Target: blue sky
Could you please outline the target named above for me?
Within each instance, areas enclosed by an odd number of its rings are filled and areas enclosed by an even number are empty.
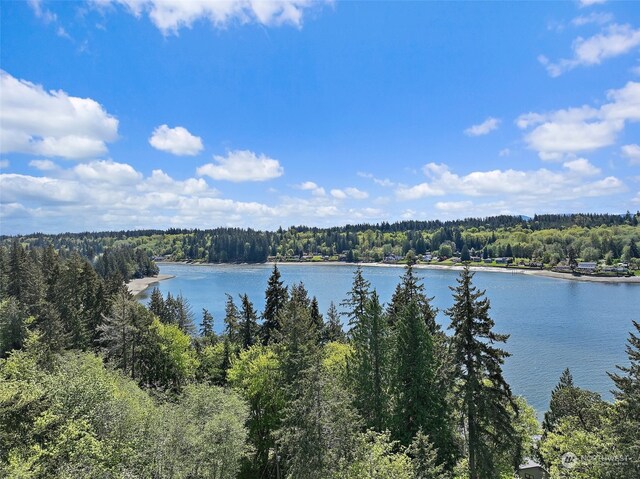
[[[351,223],[514,214],[635,211],[640,208],[640,8],[636,2],[336,2],[233,0],[227,2],[174,0],[10,1],[1,1],[0,178],[0,229],[2,234],[144,228],[237,226],[272,229],[300,224],[327,226]]]

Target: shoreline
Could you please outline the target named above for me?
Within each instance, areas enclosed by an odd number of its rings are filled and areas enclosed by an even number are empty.
[[[159,274],[154,277],[139,278],[131,280],[127,283],[127,287],[129,291],[134,297],[142,293],[152,285],[156,284],[161,281],[167,280],[175,277],[174,275],[164,274]]]
[[[481,265],[470,265],[470,270],[474,272],[484,272],[508,274],[520,274],[545,277],[570,281],[617,284],[640,284],[640,276],[620,277],[583,276],[538,269],[526,269],[514,267],[508,268],[480,266]],[[258,264],[273,265],[277,264],[278,266],[287,265],[338,266],[348,266],[352,268],[356,266],[371,267],[396,268],[403,268],[407,265],[401,264],[377,263],[349,263],[338,261],[309,262],[305,261],[267,262],[261,263],[242,263],[239,265]],[[423,269],[444,270],[461,271],[465,266],[459,265],[415,264],[414,269]],[[199,266],[224,265],[237,265],[233,263],[193,263],[170,261],[162,261],[157,264],[185,264]]]
[[[640,276],[620,277],[582,276],[545,270],[517,268],[515,267],[506,268],[471,265],[469,267],[472,272],[485,272],[509,274],[520,274],[553,278],[571,281],[575,281],[618,284],[618,283],[635,284],[640,284]],[[303,265],[307,264],[320,265],[324,264],[331,265],[358,265],[368,267],[375,267],[404,268],[405,264],[370,263],[319,262],[314,263],[306,262],[283,262],[279,263],[271,262],[265,264],[276,264],[281,265],[286,264]],[[447,270],[460,271],[464,269],[464,265],[415,264],[413,268],[418,269]]]

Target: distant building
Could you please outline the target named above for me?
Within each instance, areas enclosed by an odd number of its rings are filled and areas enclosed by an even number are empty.
[[[549,474],[547,470],[540,464],[528,458],[518,469],[518,477],[521,479],[549,479]]]
[[[597,267],[597,263],[595,262],[579,262],[577,267],[576,270],[577,271],[581,273],[594,273]]]

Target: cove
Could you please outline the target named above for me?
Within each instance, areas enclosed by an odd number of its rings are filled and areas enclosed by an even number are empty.
[[[504,366],[504,373],[515,394],[524,396],[539,413],[546,410],[551,392],[564,368],[570,367],[577,385],[600,393],[610,401],[613,385],[605,372],[614,372],[616,364],[627,364],[625,346],[632,319],[639,320],[640,284],[587,283],[527,275],[479,271],[474,275],[474,284],[485,291],[491,302],[491,314],[497,332],[511,334],[505,349],[511,353]],[[264,308],[264,290],[273,266],[268,264],[248,265],[196,265],[160,263],[160,273],[176,277],[156,284],[162,293],[181,294],[190,302],[197,323],[201,321],[203,307],[213,313],[216,331],[223,331],[225,293],[231,294],[239,305],[238,294],[247,294],[259,312]],[[332,301],[339,307],[351,285],[355,265],[291,264],[278,264],[285,285],[303,282],[310,295],[317,297],[321,312],[325,313]],[[458,272],[446,270],[416,269],[417,275],[422,278],[427,295],[434,298],[431,304],[439,310],[438,321],[446,331],[449,321],[444,312],[453,302],[449,287],[455,285]],[[402,267],[377,267],[365,266],[362,273],[379,294],[381,301],[388,302],[403,272]],[[138,298],[147,304],[149,290]]]

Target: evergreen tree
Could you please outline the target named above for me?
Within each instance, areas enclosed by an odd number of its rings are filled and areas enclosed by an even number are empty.
[[[509,258],[513,257],[513,253],[511,244],[509,243],[508,243],[505,249],[504,256],[508,258]]]
[[[240,296],[242,305],[240,314],[239,329],[241,336],[241,343],[242,349],[247,349],[256,343],[256,338],[258,330],[257,315],[255,310],[246,293]]]
[[[465,244],[462,249],[461,254],[461,259],[463,262],[470,261],[471,259],[469,249],[466,244]]]
[[[637,244],[633,238],[631,238],[629,243],[629,247],[630,255],[633,258],[640,258],[640,250],[637,245]]]
[[[240,331],[239,327],[240,317],[240,313],[234,302],[233,298],[230,294],[226,294],[227,299],[225,306],[225,316],[224,320],[225,324],[225,330],[226,336],[231,343],[239,344],[240,340]]]
[[[437,451],[433,446],[428,437],[420,429],[416,434],[413,440],[405,452],[411,459],[414,479],[447,479],[448,477],[445,472],[443,465],[438,463]]]
[[[552,392],[549,409],[544,415],[543,426],[545,433],[554,432],[558,424],[563,418],[572,417],[576,419],[576,423],[585,431],[595,431],[601,428],[602,424],[602,407],[603,400],[599,394],[575,386],[572,375],[567,367],[563,372],[558,383]]]
[[[316,329],[318,333],[318,339],[320,339],[322,331],[324,330],[324,320],[321,313],[320,314],[317,298],[314,296],[311,301],[310,306],[310,316],[312,324]]]
[[[322,369],[320,358],[316,356],[311,362],[311,367],[301,372],[293,384],[297,394],[288,401],[279,433],[278,442],[284,459],[283,463],[287,477],[299,479],[324,479],[333,476],[338,464],[350,457],[355,447],[355,436],[360,426],[357,415],[350,405],[350,398],[335,378]]]
[[[359,265],[355,271],[351,289],[347,294],[347,298],[341,304],[346,310],[344,314],[348,317],[348,323],[350,327],[357,323],[365,313],[366,303],[370,293],[370,283],[363,278],[362,269]]]
[[[630,332],[626,348],[626,352],[629,359],[629,366],[616,366],[620,373],[609,373],[616,387],[614,394],[616,401],[616,419],[614,427],[617,448],[621,454],[633,460],[618,465],[619,469],[617,477],[640,477],[640,463],[637,459],[640,455],[640,322],[632,321],[636,332]]]
[[[27,330],[27,319],[16,298],[10,297],[7,299],[0,301],[0,358],[5,357],[10,351],[21,349],[26,338]]]
[[[267,288],[265,292],[265,308],[262,316],[263,320],[261,331],[262,341],[265,346],[273,341],[273,333],[281,328],[278,319],[279,312],[284,308],[288,297],[287,289],[284,285],[279,271],[276,264],[268,281]]]
[[[154,315],[158,317],[161,321],[166,322],[166,317],[165,304],[163,296],[158,287],[154,287],[150,296],[149,309]]]
[[[424,292],[424,285],[420,283],[414,272],[413,266],[410,264],[405,268],[405,272],[395,290],[387,310],[388,321],[392,327],[396,324],[404,308],[413,301],[417,303],[420,314],[424,321],[428,331],[432,334],[440,331],[440,327],[435,321],[437,310],[431,307],[431,302],[432,298],[428,298]]]
[[[353,353],[348,359],[347,365],[349,377],[354,394],[354,405],[364,419],[367,427],[372,428],[378,432],[382,432],[387,424],[388,413],[389,369],[390,340],[385,317],[375,289],[366,303],[364,313],[353,326],[350,333]]]
[[[175,323],[185,334],[192,336],[196,334],[196,329],[193,311],[187,299],[180,293],[175,299],[175,310],[176,314]]]
[[[340,316],[334,303],[331,301],[327,314],[327,318],[322,335],[322,342],[326,344],[326,343],[335,341],[340,342],[346,342],[346,336],[342,328],[342,325],[340,321]]]
[[[493,331],[494,322],[489,316],[490,303],[488,299],[483,297],[485,293],[472,285],[473,275],[467,266],[461,273],[457,287],[451,288],[454,293],[454,305],[447,312],[451,319],[450,329],[454,331],[452,339],[456,365],[456,373],[460,399],[463,409],[465,428],[467,436],[467,444],[470,479],[482,479],[496,476],[496,458],[503,451],[512,447],[518,441],[511,419],[510,409],[517,410],[509,386],[502,376],[502,363],[510,354],[492,345],[508,340],[508,335],[498,334]],[[517,466],[521,458],[513,457],[513,465]]]
[[[205,338],[206,340],[211,341],[215,338],[214,325],[214,321],[213,317],[209,311],[205,308],[203,308],[203,313],[201,327],[201,336]]]

